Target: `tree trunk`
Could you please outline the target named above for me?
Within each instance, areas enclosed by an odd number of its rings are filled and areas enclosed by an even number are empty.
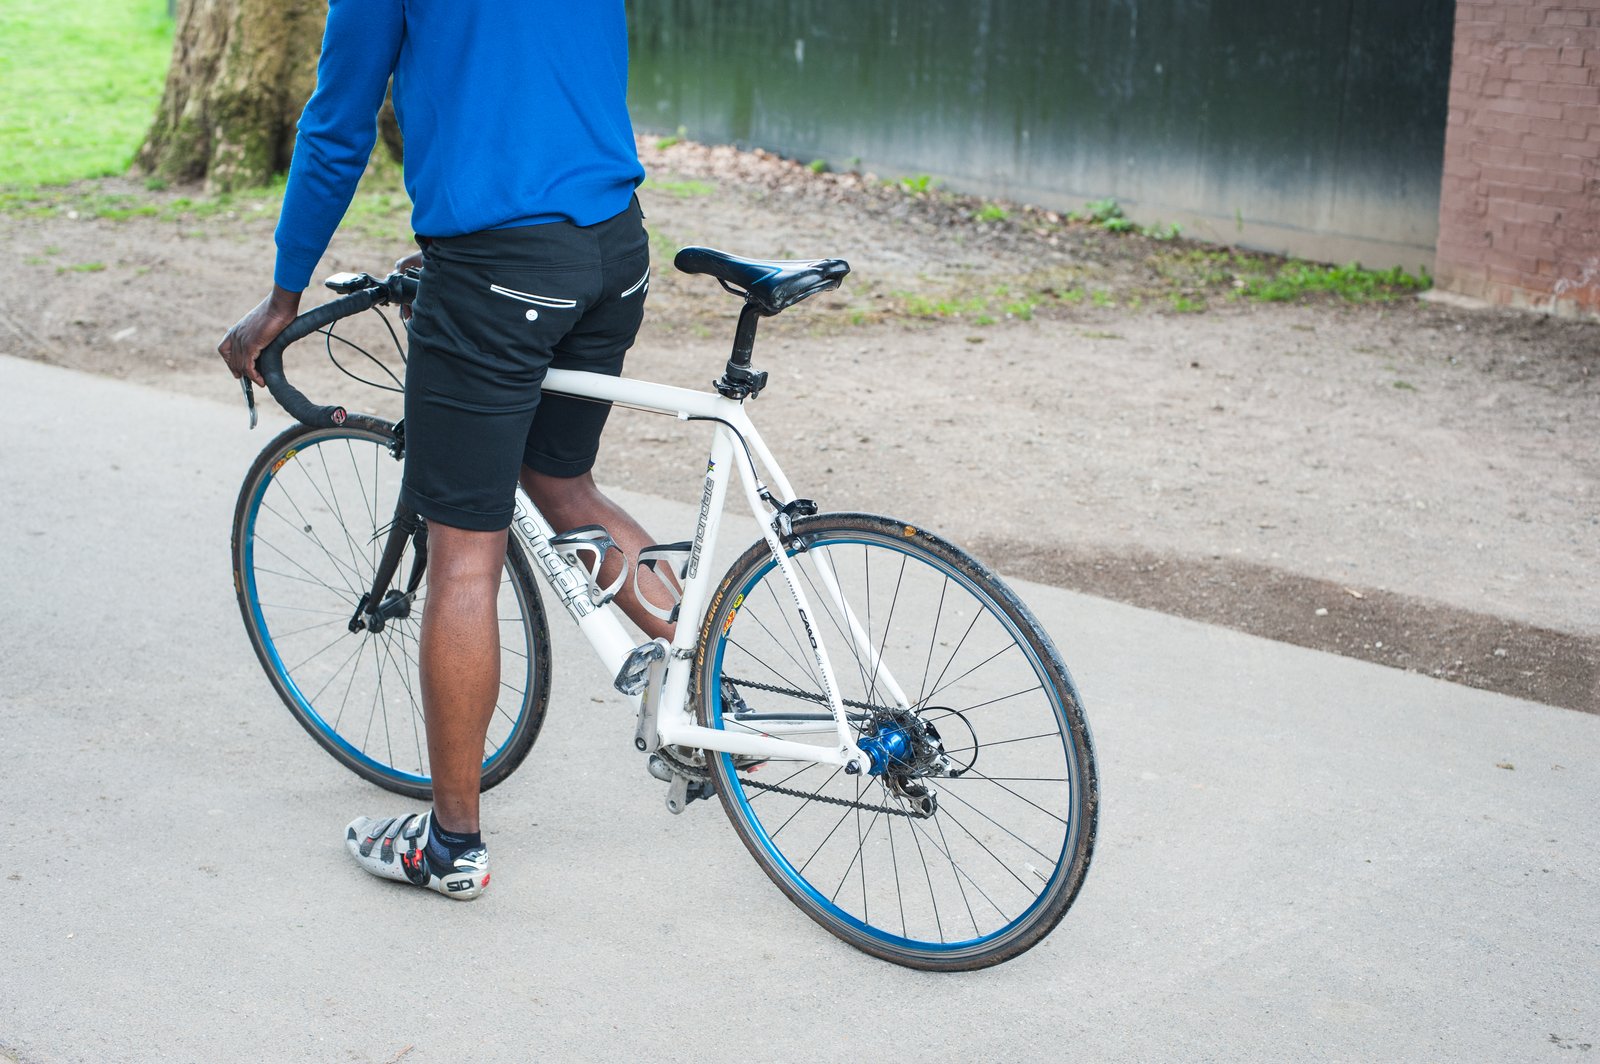
[[[173,53],[161,107],[137,159],[143,170],[177,181],[205,181],[208,190],[219,191],[262,184],[287,169],[293,146],[296,120],[315,86],[316,64],[326,12],[326,0],[180,0]]]

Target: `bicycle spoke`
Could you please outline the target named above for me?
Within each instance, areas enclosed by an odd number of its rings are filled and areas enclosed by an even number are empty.
[[[326,579],[313,572],[298,560],[292,557],[282,548],[272,541],[262,538],[258,535],[255,540],[256,547],[266,547],[303,573],[307,582],[332,590],[337,590]],[[349,582],[340,568],[340,563],[320,544],[311,537],[305,537],[317,545],[327,556],[334,567],[334,572],[339,575],[352,602],[359,600],[360,595]],[[263,506],[264,510],[271,512],[269,507]]]
[[[1045,861],[1053,861],[1057,858],[1039,849],[985,813],[979,808],[953,792],[943,792],[941,797],[953,799],[970,809],[992,825],[1008,835],[1022,845],[1032,851]]]
[[[1015,797],[1021,801],[1044,813],[1064,825],[1069,825],[1067,821],[1053,812],[989,777],[970,769],[962,778],[974,777],[992,783],[1001,790]]]
[[[943,618],[944,603],[950,584],[949,576],[944,576],[940,590],[939,601],[934,613],[934,625],[929,640],[928,653],[921,682],[918,689],[919,693],[915,705],[924,705],[927,699],[926,693],[928,689],[927,682],[935,647],[937,643],[939,628]]]
[[[1060,741],[1061,737],[1060,732],[1049,732],[1032,735],[1000,740],[986,740],[980,744],[961,747],[945,747],[946,754],[966,752],[977,749],[1045,739]]]
[[[883,635],[878,648],[876,660],[873,664],[872,691],[877,694],[877,677],[882,668],[884,654],[893,625],[895,610],[898,605],[901,588],[904,580],[907,558],[902,556],[894,590],[889,603],[889,613],[884,624]]]
[[[943,829],[942,818],[936,817],[934,821],[939,830],[940,839],[944,846],[945,854],[950,863],[951,870],[961,894],[962,900],[971,921],[975,937],[981,934],[976,917],[972,910],[971,903],[961,882],[961,874],[950,851],[949,845]]]
[[[1012,869],[1010,865],[994,853],[992,849],[969,830],[955,817],[947,811],[941,811],[940,820],[947,818],[967,835],[981,849],[992,858],[999,867],[1009,875],[1032,896],[1036,896],[1037,892]],[[942,826],[941,827],[941,838],[944,838]]]
[[[334,488],[331,471],[328,469],[325,448],[318,447],[316,452],[323,467],[324,478],[329,490],[328,494],[331,500],[338,526],[344,533],[347,548],[351,555],[352,569],[359,571],[359,548],[349,530],[349,526],[344,517],[339,499],[341,493]],[[356,468],[354,455],[350,440],[345,440],[346,450],[351,459],[352,469]],[[374,515],[371,527],[376,527],[377,522]],[[358,473],[357,479],[359,485],[360,479]],[[366,571],[372,571],[373,566]],[[369,550],[369,563],[371,558]]]
[[[816,683],[818,687],[822,686],[813,660],[798,656],[789,648],[789,644],[778,637],[773,630],[762,618],[760,614],[751,613],[749,619],[755,622],[772,640],[783,654],[800,669],[809,674],[809,678]],[[780,616],[784,618],[786,625],[789,625],[791,637],[793,636],[793,629],[788,620],[789,610],[780,610]],[[751,604],[747,601],[745,608],[748,612],[751,608]]]

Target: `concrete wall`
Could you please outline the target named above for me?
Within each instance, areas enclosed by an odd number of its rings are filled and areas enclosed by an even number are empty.
[[[1436,269],[1439,288],[1504,304],[1530,306],[1561,313],[1600,315],[1600,0],[1458,0]]]
[[[695,139],[760,147],[891,176],[929,173],[947,187],[1067,209],[1112,196],[1139,222],[1178,221],[1189,235],[1338,262],[1431,269],[1437,230],[1454,0],[828,0],[632,0],[632,107],[640,128],[668,133],[683,125]]]

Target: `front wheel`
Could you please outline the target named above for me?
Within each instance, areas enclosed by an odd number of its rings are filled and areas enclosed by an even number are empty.
[[[352,623],[373,581],[395,511],[401,471],[402,438],[388,422],[356,415],[339,428],[291,427],[267,445],[248,472],[236,505],[232,545],[235,587],[244,625],[265,672],[291,713],[336,760],[367,780],[411,798],[430,799],[432,790],[418,672],[418,637],[428,595],[425,568],[416,564],[415,542],[408,543],[390,587],[391,613],[380,630]],[[507,778],[527,755],[543,723],[549,691],[549,642],[545,619],[530,567],[514,537],[509,539],[497,606],[501,682],[484,749],[480,782],[484,791]]]
[[[826,514],[798,521],[789,552],[815,617],[802,617],[764,541],[748,549],[723,579],[702,628],[696,712],[705,727],[766,733],[833,748],[838,739],[811,646],[812,629],[827,648],[854,735],[881,752],[872,774],[848,775],[840,768],[809,761],[766,761],[713,753],[706,763],[725,810],[750,852],[791,900],[827,930],[871,955],[926,970],[973,970],[1008,960],[1035,945],[1060,922],[1081,886],[1090,860],[1096,827],[1097,783],[1091,740],[1075,687],[1047,634],[1013,592],[981,563],[932,533],[887,518],[857,514]]]

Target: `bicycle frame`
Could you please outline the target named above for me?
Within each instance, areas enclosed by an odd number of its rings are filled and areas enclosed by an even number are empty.
[[[658,732],[660,743],[743,755],[809,760],[866,773],[871,759],[854,741],[827,648],[811,620],[811,608],[766,501],[770,496],[760,474],[764,467],[780,500],[793,501],[795,493],[740,401],[714,394],[638,380],[577,371],[551,369],[542,388],[547,392],[603,401],[642,411],[711,422],[715,425],[692,547],[684,576],[675,633],[659,695]],[[812,644],[832,719],[834,749],[775,737],[774,732],[790,734],[819,731],[815,723],[762,721],[761,733],[742,734],[696,725],[688,703],[691,675],[705,651],[698,638],[706,612],[720,603],[712,601],[712,589],[719,575],[708,563],[714,553],[732,470],[736,468],[747,501],[789,589]],[[596,606],[590,597],[587,575],[561,557],[550,542],[555,532],[529,498],[518,489],[512,529],[539,572],[612,675],[617,675],[636,647],[611,603]],[[899,708],[909,708],[909,700],[879,657],[826,566],[811,565],[817,582],[847,624],[856,654],[874,668]]]

